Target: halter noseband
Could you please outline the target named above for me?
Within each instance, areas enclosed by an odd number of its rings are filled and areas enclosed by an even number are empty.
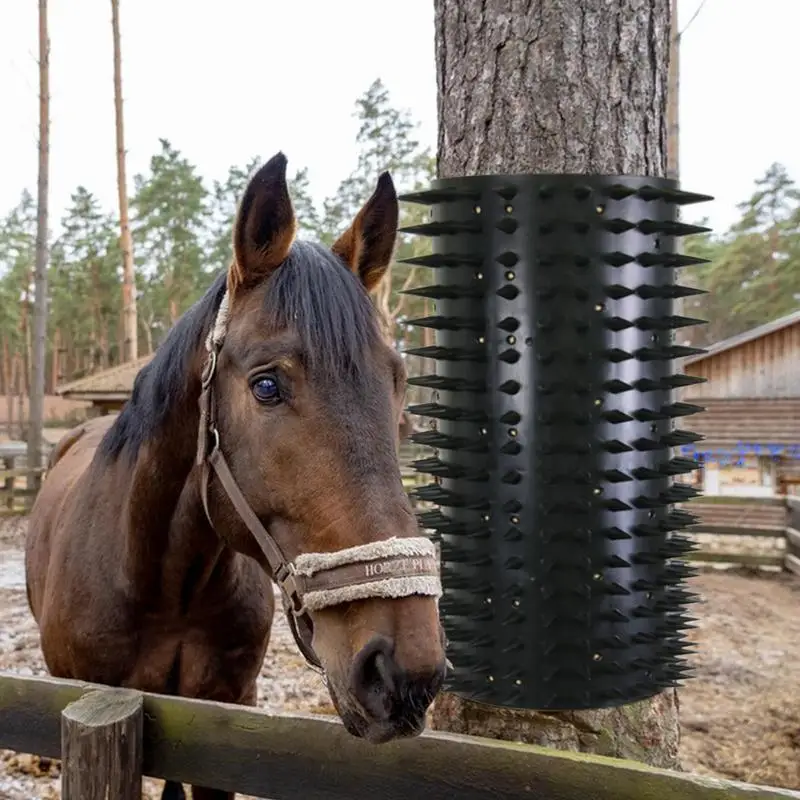
[[[213,326],[206,340],[208,356],[203,372],[199,401],[200,417],[196,462],[201,471],[201,496],[208,522],[215,527],[209,511],[208,484],[213,471],[239,516],[261,549],[282,595],[284,608],[296,644],[310,667],[324,674],[322,663],[312,648],[313,628],[310,612],[352,601],[371,598],[396,598],[417,595],[440,597],[442,592],[438,560],[433,543],[425,537],[391,538],[332,552],[300,554],[294,563],[286,559],[277,543],[252,509],[237,484],[220,447],[220,436],[217,424],[217,409],[213,388],[219,352],[227,330],[229,296],[225,292]]]

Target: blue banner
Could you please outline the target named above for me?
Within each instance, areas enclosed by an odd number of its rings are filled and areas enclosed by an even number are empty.
[[[735,448],[701,449],[694,445],[685,445],[680,448],[681,454],[688,457],[701,458],[705,461],[717,462],[722,466],[744,466],[746,456],[761,456],[776,459],[782,456],[789,459],[800,459],[800,444],[793,444],[789,445],[781,444],[738,442]]]

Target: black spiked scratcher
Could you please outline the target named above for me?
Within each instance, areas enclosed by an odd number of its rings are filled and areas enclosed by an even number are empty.
[[[674,315],[673,299],[700,293],[675,283],[675,270],[701,260],[676,253],[675,238],[706,229],[677,222],[678,207],[712,198],[680,191],[674,181],[640,177],[551,175],[518,175],[440,179],[428,190],[401,199],[431,206],[431,221],[403,230],[433,238],[433,254],[406,261],[435,269],[436,284],[410,292],[436,301],[435,315],[409,322],[435,330],[435,345],[407,351],[437,361],[436,374],[411,379],[412,384],[434,390],[432,402],[408,408],[431,421],[434,427],[411,438],[436,450],[414,466],[434,479],[414,494],[440,508],[419,514],[422,525],[435,531],[441,546],[444,593],[441,610],[454,670],[448,688],[464,697],[503,706],[552,710],[608,707],[652,696],[687,675],[686,607],[695,599],[683,584],[693,570],[680,558],[692,550],[691,538],[677,532],[694,521],[690,514],[672,507],[698,493],[672,480],[697,468],[695,460],[673,456],[671,448],[701,439],[683,428],[683,418],[703,409],[675,399],[673,390],[699,382],[674,370],[672,360],[704,351],[675,343],[674,332],[702,321]]]

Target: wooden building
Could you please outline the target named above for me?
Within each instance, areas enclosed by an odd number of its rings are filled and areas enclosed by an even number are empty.
[[[800,490],[800,310],[713,345],[706,353],[683,359],[683,373],[707,379],[706,383],[689,387],[681,392],[681,399],[706,407],[706,411],[688,418],[686,428],[704,435],[704,441],[681,448],[683,454],[696,456],[703,462],[702,479],[704,493],[711,495],[771,496]]]
[[[90,403],[88,416],[98,416],[119,412],[130,397],[136,375],[152,358],[152,354],[138,359],[70,382],[56,387],[55,394],[68,399],[83,401]]]

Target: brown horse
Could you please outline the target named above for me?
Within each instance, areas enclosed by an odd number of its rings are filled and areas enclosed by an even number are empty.
[[[389,174],[381,175],[375,192],[332,248],[295,240],[296,221],[285,179],[286,159],[279,152],[253,176],[241,200],[234,229],[234,263],[176,324],[135,382],[132,397],[118,417],[93,419],[67,434],[54,452],[47,477],[32,511],[26,547],[26,574],[30,607],[38,623],[45,662],[54,676],[240,704],[256,703],[256,681],[268,643],[274,608],[273,580],[280,589],[296,641],[309,662],[325,673],[332,700],[349,733],[377,743],[421,732],[428,708],[443,682],[446,661],[436,598],[442,592],[432,543],[421,537],[401,482],[396,453],[405,379],[402,360],[383,339],[369,292],[381,280],[394,253],[398,200]],[[193,787],[194,800],[234,798],[229,792]],[[163,797],[183,798],[183,787],[168,782]]]

